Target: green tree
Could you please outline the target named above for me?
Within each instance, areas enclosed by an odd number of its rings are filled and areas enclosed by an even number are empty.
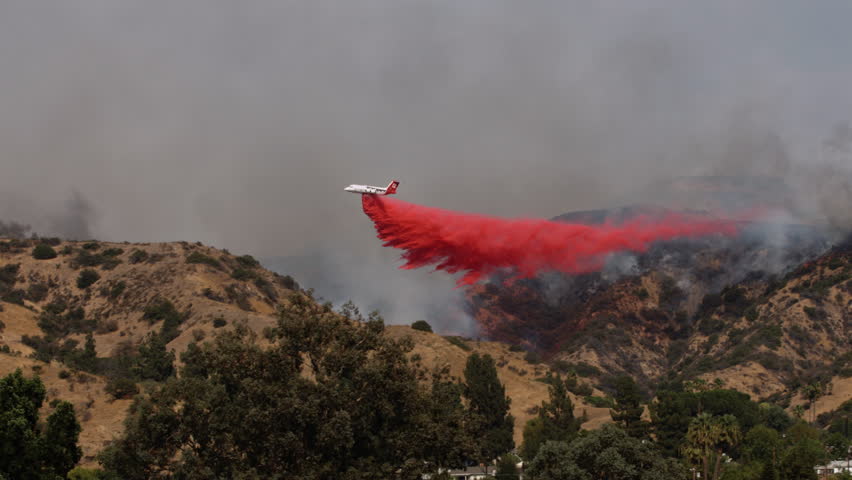
[[[758,425],[750,430],[745,436],[743,442],[741,450],[744,458],[749,461],[756,461],[765,464],[772,464],[774,468],[778,463],[778,458],[783,451],[784,447],[782,443],[780,434],[775,430],[763,425]]]
[[[45,462],[51,471],[63,476],[75,466],[82,456],[82,451],[77,443],[81,428],[76,418],[73,405],[65,401],[60,401],[53,404],[55,410],[47,419],[47,424],[43,436],[43,444],[45,455]]]
[[[808,400],[808,407],[810,408],[811,416],[810,420],[812,423],[816,421],[816,401],[823,396],[826,390],[826,388],[821,382],[817,381],[805,386],[802,391],[802,395]]]
[[[691,422],[686,437],[687,443],[681,448],[684,454],[688,459],[700,461],[703,473],[702,478],[718,480],[722,472],[723,466],[723,456],[725,448],[731,448],[737,445],[741,438],[741,432],[736,419],[733,415],[725,415],[717,418],[708,413],[702,413]]]
[[[519,474],[517,466],[519,459],[515,456],[511,454],[504,454],[497,460],[495,477],[501,480],[519,480]]]
[[[747,431],[762,420],[761,408],[746,394],[732,390],[725,390],[705,388],[698,393],[682,391],[665,390],[657,392],[657,400],[650,405],[653,432],[657,440],[668,456],[676,456],[684,443],[686,434],[690,424],[695,416],[702,412],[717,416],[729,414],[735,416],[742,431]]]
[[[817,477],[813,467],[827,461],[828,457],[825,446],[820,440],[821,432],[803,421],[798,421],[786,433],[787,447],[780,461],[780,479],[785,480],[815,480]]]
[[[78,369],[90,372],[98,372],[98,363],[95,340],[92,333],[90,332],[86,334],[86,341],[83,350],[76,349],[71,352],[68,356],[63,359],[71,366]]]
[[[630,377],[626,375],[622,375],[616,379],[614,399],[615,403],[614,407],[610,410],[610,414],[613,421],[620,426],[631,436],[638,438],[645,438],[648,434],[649,424],[641,419],[644,409],[641,403],[641,394],[635,381]]]
[[[489,354],[481,356],[477,353],[473,353],[468,358],[464,372],[465,382],[464,395],[467,400],[470,418],[471,433],[479,440],[480,451],[478,460],[482,462],[489,462],[514,448],[513,434],[514,418],[509,412],[511,399],[505,394],[505,387],[499,380],[494,360]]]
[[[679,392],[667,390],[658,391],[657,398],[650,406],[652,422],[652,428],[657,441],[667,456],[674,456],[678,454],[678,449],[682,444],[690,423],[697,412],[698,399],[696,394],[687,392]]]
[[[475,456],[477,441],[471,436],[466,423],[467,418],[465,409],[461,399],[462,387],[458,382],[449,379],[448,369],[433,372],[432,386],[427,399],[428,404],[427,418],[428,426],[422,431],[423,436],[422,440],[426,454],[425,460],[437,468],[455,467],[464,465],[465,461]]]
[[[436,426],[459,420],[457,391],[434,391],[420,380],[425,374],[408,359],[414,344],[408,339],[396,340],[386,337],[381,317],[372,313],[366,320],[348,318],[298,292],[283,307],[276,327],[268,332],[269,345],[261,347],[250,330],[239,323],[200,346],[192,355],[192,373],[171,377],[148,394],[138,396],[126,421],[125,434],[102,453],[101,464],[125,480],[156,478],[325,479],[349,479],[380,478],[419,479],[424,472],[433,471],[438,458],[451,459],[466,448],[439,436]]]
[[[174,363],[175,355],[173,351],[167,351],[167,347],[165,342],[161,336],[152,332],[148,334],[144,341],[139,345],[137,363],[134,370],[137,377],[144,380],[147,379],[158,381],[163,381],[175,374]]]
[[[568,391],[567,381],[559,376],[552,376],[548,375],[549,397],[539,408],[537,417],[530,420],[524,428],[523,437],[522,454],[527,461],[532,460],[536,455],[540,447],[547,441],[557,441],[570,442],[577,435],[582,421],[574,416],[574,406]]]
[[[39,411],[45,398],[45,389],[39,377],[26,378],[19,369],[0,380],[0,478],[27,480],[46,480],[64,476],[80,459],[80,450],[77,444],[80,427],[74,415],[73,407],[68,402],[56,402],[56,411],[47,418],[46,426],[41,429],[38,423]]]
[[[531,480],[558,480],[575,479],[582,480],[605,479],[634,480],[679,480],[688,478],[685,468],[678,462],[663,457],[653,444],[627,435],[624,431],[615,425],[609,424],[600,429],[579,437],[571,442],[547,442],[540,450],[537,456],[530,463],[526,473]]]

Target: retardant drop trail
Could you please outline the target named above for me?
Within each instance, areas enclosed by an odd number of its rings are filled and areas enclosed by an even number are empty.
[[[670,214],[658,220],[640,217],[619,225],[583,225],[533,219],[508,219],[457,212],[417,205],[384,196],[362,195],[364,213],[374,222],[379,237],[386,246],[403,250],[404,270],[434,265],[435,269],[451,273],[464,273],[457,285],[470,285],[500,270],[511,269],[521,278],[528,278],[545,271],[556,271],[572,274],[586,273],[601,270],[608,254],[620,251],[645,252],[652,242],[682,237],[697,237],[715,234],[732,235],[737,234],[737,224],[732,221],[699,216]]]

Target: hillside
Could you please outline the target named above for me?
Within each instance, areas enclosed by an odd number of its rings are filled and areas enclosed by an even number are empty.
[[[815,228],[804,226],[779,226],[771,242],[767,238],[768,225],[746,225],[741,236],[733,239],[711,238],[698,241],[663,242],[640,256],[615,256],[603,272],[573,277],[550,275],[506,285],[498,279],[478,286],[468,296],[471,309],[483,329],[493,338],[540,349],[553,360],[593,370],[596,384],[606,389],[613,373],[628,373],[650,389],[661,381],[701,377],[724,380],[727,385],[762,399],[776,394],[789,400],[797,387],[806,382],[849,372],[850,344],[848,339],[852,322],[852,258],[849,241],[829,250],[827,241]]]
[[[47,240],[57,257],[37,260],[32,254],[36,241],[11,239],[0,242],[0,376],[22,368],[26,374],[39,373],[48,388],[48,401],[59,397],[73,402],[83,428],[80,441],[84,451],[84,464],[90,464],[105,443],[121,432],[121,423],[131,402],[129,397],[117,399],[107,393],[107,376],[126,356],[136,354],[151,332],[171,331],[167,348],[176,352],[178,358],[190,343],[210,338],[218,330],[239,322],[258,332],[275,324],[277,306],[300,287],[292,278],[265,270],[252,257],[235,255],[198,244],[185,243],[140,244]],[[533,365],[524,360],[524,352],[508,351],[508,346],[494,342],[450,341],[438,335],[392,325],[386,333],[394,337],[413,336],[416,350],[425,367],[448,364],[454,376],[460,377],[467,357],[472,351],[491,354],[498,362],[499,375],[512,399],[512,413],[516,416],[515,437],[519,444],[523,425],[547,394],[547,385],[539,381],[547,372],[545,365]],[[87,333],[93,338],[99,369],[107,372],[99,375],[82,371],[80,361]],[[584,406],[593,423],[608,418],[608,410]],[[90,286],[80,282],[82,271],[95,271],[98,277]]]

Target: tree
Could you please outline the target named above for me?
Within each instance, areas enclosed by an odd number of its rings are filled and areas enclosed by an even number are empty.
[[[76,418],[73,405],[65,400],[53,403],[55,410],[47,419],[47,424],[43,437],[43,442],[45,454],[45,462],[50,470],[64,476],[75,466],[82,456],[82,450],[77,444],[81,427]]]
[[[80,427],[74,414],[73,406],[66,402],[57,402],[54,406],[56,411],[47,418],[46,426],[42,429],[38,425],[39,411],[45,398],[45,389],[39,377],[26,378],[19,369],[0,380],[0,478],[31,480],[51,479],[64,476],[79,461],[81,454],[77,443]]]
[[[761,465],[760,480],[778,480],[778,471],[780,463],[780,458],[784,450],[784,446],[781,441],[781,436],[777,431],[764,425],[759,425],[751,429],[745,436],[742,445],[742,457],[751,464],[756,464]],[[726,472],[725,478],[729,477]]]
[[[783,446],[781,442],[781,437],[777,431],[764,425],[758,425],[750,430],[745,436],[742,446],[742,454],[745,459],[751,461],[756,461],[777,466],[778,458],[783,450]]]
[[[454,467],[464,465],[465,461],[475,456],[477,441],[471,436],[466,423],[466,411],[461,400],[462,386],[458,383],[449,379],[449,372],[447,368],[432,373],[432,386],[428,398],[428,427],[423,430],[424,436],[422,440],[426,454],[426,461],[438,468]]]
[[[722,462],[725,447],[734,447],[740,442],[741,432],[735,417],[731,415],[716,417],[708,413],[702,413],[691,422],[686,437],[687,442],[682,448],[684,455],[693,460],[699,460],[703,471],[702,478],[718,480],[722,471]]]
[[[495,476],[501,480],[519,480],[517,464],[519,460],[517,457],[511,454],[504,454],[497,460]]]
[[[424,320],[418,320],[413,323],[412,323],[411,327],[412,329],[431,333],[434,331],[433,330],[429,323]]]
[[[653,430],[658,443],[663,447],[667,455],[674,456],[678,454],[680,448],[683,444],[689,426],[695,416],[702,412],[717,416],[729,414],[734,416],[742,431],[747,431],[762,420],[761,408],[746,394],[732,390],[723,390],[713,389],[697,393],[670,391],[658,391],[657,400],[650,405]]]
[[[571,442],[547,442],[530,464],[527,473],[531,480],[560,480],[571,479],[586,480],[611,478],[622,480],[678,480],[688,478],[687,473],[681,464],[673,460],[665,459],[652,444],[629,436],[617,426],[610,424],[579,437]]]
[[[522,454],[527,461],[532,460],[536,455],[540,447],[547,441],[557,441],[570,442],[576,436],[582,422],[573,415],[574,406],[567,388],[567,381],[558,376],[549,375],[547,379],[549,384],[549,400],[542,403],[537,416],[528,422],[524,429],[523,438]]]
[[[817,477],[813,467],[823,463],[829,459],[825,447],[820,440],[821,432],[803,421],[799,421],[786,432],[787,447],[780,461],[780,478],[784,480],[800,480],[816,479]]]
[[[95,340],[92,333],[90,331],[86,336],[86,341],[83,350],[75,349],[68,355],[64,359],[66,363],[75,368],[90,372],[97,372],[98,368],[98,363]]]
[[[505,387],[499,380],[493,358],[487,354],[481,356],[477,353],[473,353],[468,357],[464,373],[465,380],[464,395],[467,399],[469,412],[471,416],[470,423],[474,437],[478,439],[480,446],[479,461],[488,462],[509,451],[514,447],[513,434],[514,417],[509,413],[511,399],[505,394]]]
[[[175,355],[173,351],[167,351],[166,343],[162,337],[152,332],[146,338],[138,347],[138,355],[137,364],[134,369],[137,377],[144,380],[149,379],[157,381],[161,381],[165,380],[174,374],[174,363]]]
[[[418,479],[440,459],[453,459],[466,446],[440,435],[439,426],[449,432],[454,422],[466,419],[451,388],[434,390],[419,380],[426,377],[408,358],[414,344],[408,339],[396,340],[386,337],[382,317],[372,313],[366,320],[348,318],[298,292],[282,308],[276,327],[268,333],[269,344],[261,347],[249,328],[239,323],[195,349],[191,356],[191,374],[182,373],[153,388],[149,395],[138,395],[125,423],[125,433],[101,454],[102,465],[126,480],[157,478],[267,478],[344,479],[381,478]]]
[[[690,423],[698,411],[698,396],[692,393],[664,390],[657,393],[657,400],[650,405],[653,430],[657,441],[667,456],[674,456],[679,453],[678,449],[682,445]]]
[[[821,382],[817,381],[803,387],[802,395],[808,400],[808,405],[811,412],[811,423],[815,422],[816,418],[815,410],[817,400],[823,396],[826,390],[825,386]]]
[[[649,424],[641,419],[644,409],[641,403],[641,396],[638,386],[632,378],[626,375],[622,375],[615,380],[615,392],[614,396],[615,404],[610,413],[612,420],[626,431],[628,435],[638,438],[645,438],[647,435]]]

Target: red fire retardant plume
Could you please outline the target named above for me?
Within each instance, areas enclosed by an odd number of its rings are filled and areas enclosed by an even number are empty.
[[[640,217],[619,225],[607,224],[592,226],[533,219],[506,219],[421,206],[384,196],[362,195],[363,212],[374,222],[378,235],[385,245],[403,250],[404,270],[434,265],[436,270],[464,274],[458,281],[459,286],[472,284],[500,270],[511,269],[521,278],[530,278],[543,271],[556,271],[572,274],[586,273],[601,270],[607,254],[620,251],[645,252],[652,242],[680,237],[697,237],[715,234],[732,235],[738,233],[735,221],[715,219],[709,217],[671,214],[660,219]]]

